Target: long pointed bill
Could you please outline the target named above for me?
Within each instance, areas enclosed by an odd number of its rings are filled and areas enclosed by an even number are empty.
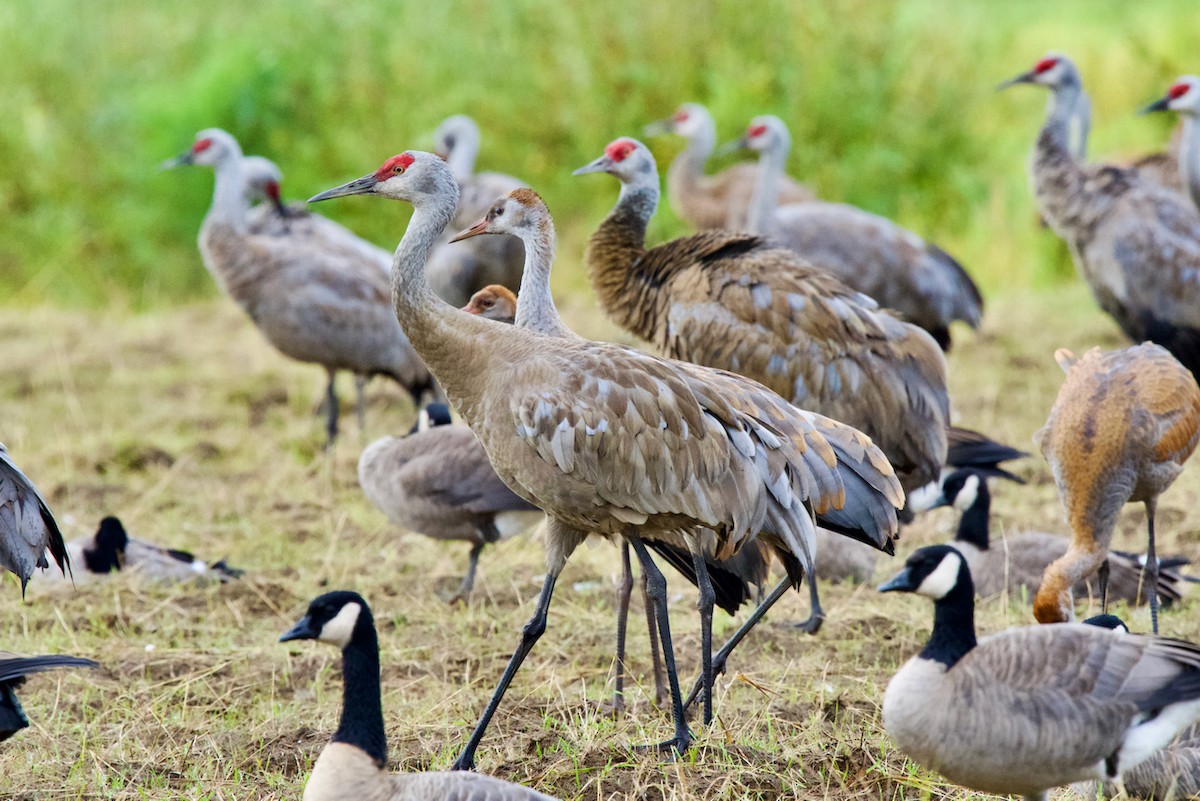
[[[590,173],[608,172],[613,163],[609,156],[603,155],[590,163],[574,171],[572,175],[577,176]]]
[[[996,86],[996,91],[1002,91],[1015,85],[1025,83],[1034,83],[1034,72],[1025,72],[1001,83]]]
[[[164,170],[176,168],[182,166],[191,166],[194,162],[192,152],[188,151],[176,157],[164,161],[159,164],[159,169]]]
[[[485,217],[474,224],[465,230],[459,233],[448,241],[452,243],[483,234],[488,233],[489,220]]]
[[[882,592],[905,591],[910,591],[915,589],[910,568],[907,567],[891,579],[877,587],[877,591]]]
[[[644,127],[643,132],[646,137],[651,137],[663,135],[671,133],[673,129],[673,121],[670,119],[658,120],[648,124]]]
[[[723,156],[749,149],[749,140],[747,136],[743,136],[718,147],[714,152],[714,156]]]
[[[307,615],[299,621],[288,631],[279,637],[279,642],[285,642],[300,639],[316,639],[320,633],[318,629],[314,626],[310,617]]]
[[[337,187],[322,192],[310,198],[307,202],[312,203],[344,196],[373,193],[378,181],[373,173]]]
[[[1146,106],[1139,110],[1139,114],[1147,114],[1155,112],[1169,111],[1169,104],[1172,98],[1168,95]]]

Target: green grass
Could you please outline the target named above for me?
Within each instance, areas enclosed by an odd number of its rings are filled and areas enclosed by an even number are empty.
[[[414,413],[398,391],[378,383],[370,387],[367,435],[361,438],[351,422],[333,454],[321,453],[322,420],[313,414],[324,374],[278,356],[231,303],[215,300],[127,317],[92,311],[7,309],[0,320],[6,355],[0,381],[5,441],[18,463],[39,483],[71,536],[90,534],[103,514],[120,515],[132,533],[248,569],[240,583],[208,588],[157,586],[126,576],[56,594],[32,588],[24,605],[11,578],[0,579],[0,647],[26,653],[73,653],[97,659],[101,670],[34,676],[21,693],[34,726],[0,747],[0,798],[27,801],[54,799],[294,799],[336,724],[340,698],[339,655],[321,643],[276,643],[318,592],[345,587],[363,592],[375,611],[382,651],[384,703],[393,770],[447,769],[499,676],[537,594],[544,563],[537,538],[518,538],[486,552],[475,599],[467,607],[447,607],[440,596],[456,586],[467,548],[397,531],[361,496],[354,469],[363,441],[407,428]],[[804,599],[792,595],[734,656],[717,692],[718,724],[698,736],[698,748],[677,765],[631,754],[627,745],[666,739],[671,725],[639,686],[649,661],[638,597],[633,610],[631,715],[610,721],[597,708],[611,691],[616,553],[610,545],[579,549],[561,580],[546,635],[516,680],[479,753],[479,769],[567,798],[670,799],[979,799],[906,761],[882,732],[878,709],[887,680],[919,648],[932,619],[928,601],[851,586],[823,586],[828,621],[818,637],[804,637],[784,624],[805,616]],[[1062,382],[1051,351],[1122,342],[1112,323],[1089,307],[1082,287],[1055,294],[1010,293],[993,304],[980,336],[962,335],[949,360],[958,421],[1027,448]],[[993,505],[996,530],[1062,530],[1053,483],[1040,457],[1019,465],[1028,486],[997,485]],[[1191,466],[1163,498],[1159,509],[1163,552],[1198,553],[1200,474]],[[683,670],[690,678],[698,649],[694,593],[673,580],[671,614]],[[905,530],[901,550],[950,537],[954,515],[943,509]],[[982,632],[1031,621],[1027,606],[996,601],[978,610]],[[1193,601],[1162,619],[1165,634],[1200,640],[1200,619]],[[1132,550],[1144,543],[1144,515],[1133,507],[1123,515],[1116,542]],[[596,311],[573,310],[595,337],[615,333]],[[879,565],[879,581],[898,568],[900,556]],[[1135,629],[1149,626],[1144,610],[1129,617]],[[718,634],[727,634],[735,621],[718,614]]]
[[[1071,273],[1051,234],[1035,230],[1023,164],[1042,116],[1043,96],[1028,87],[997,97],[991,87],[1054,47],[1074,55],[1095,102],[1094,153],[1131,155],[1162,148],[1170,120],[1137,118],[1133,111],[1181,72],[1194,71],[1190,0],[1132,4],[1113,0],[989,4],[860,0],[838,2],[566,3],[536,0],[361,4],[341,0],[175,3],[13,0],[0,6],[0,46],[9,57],[0,92],[8,123],[0,131],[0,290],[5,304],[147,309],[215,294],[199,265],[194,240],[211,190],[209,174],[156,172],[156,164],[187,146],[196,130],[213,125],[230,129],[247,148],[282,164],[291,196],[302,197],[366,172],[401,148],[430,146],[430,131],[449,113],[468,112],[486,133],[480,166],[520,175],[545,195],[560,226],[564,291],[583,287],[578,265],[586,238],[616,197],[612,180],[569,176],[617,135],[634,134],[687,99],[710,104],[724,137],[732,138],[754,113],[778,112],[794,130],[791,170],[829,199],[848,201],[899,220],[957,254],[989,291],[1012,286],[1047,287]],[[383,245],[397,241],[407,212],[398,205],[349,203],[325,210]],[[664,208],[651,231],[656,239],[686,230]],[[664,166],[680,144],[665,138],[651,143]]]

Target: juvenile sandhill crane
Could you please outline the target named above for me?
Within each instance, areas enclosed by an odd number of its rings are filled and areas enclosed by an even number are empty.
[[[714,229],[745,230],[758,172],[757,165],[738,163],[710,176],[705,174],[706,164],[713,154],[717,140],[715,121],[705,107],[694,102],[680,105],[670,118],[653,123],[645,128],[647,137],[670,132],[686,139],[685,149],[673,160],[667,172],[667,190],[668,200],[675,214],[698,230]],[[779,204],[808,202],[817,199],[811,190],[785,175],[779,181]]]
[[[472,592],[478,561],[484,547],[532,528],[543,518],[540,510],[512,492],[496,475],[483,448],[468,427],[451,425],[450,411],[445,404],[429,404],[414,430],[404,437],[384,437],[367,446],[358,463],[358,480],[367,498],[397,526],[436,539],[470,542],[469,567],[451,601],[466,600]]]
[[[777,116],[765,115],[753,118],[739,144],[760,154],[758,179],[746,230],[769,237],[793,250],[810,263],[833,273],[847,284],[928,331],[944,350],[951,345],[950,324],[958,319],[977,329],[981,321],[984,301],[978,289],[963,267],[943,250],[885,218],[847,204],[823,202],[786,205],[778,198],[778,183],[785,168],[791,139],[786,125]]]
[[[478,291],[472,296],[463,310],[469,313],[476,314],[502,323],[513,324],[515,320],[517,305],[517,296],[506,287],[499,285],[489,285]]]
[[[436,294],[454,306],[463,306],[473,293],[490,284],[499,284],[515,290],[520,284],[523,251],[515,237],[497,236],[451,244],[446,236],[431,253],[426,269],[428,279]],[[454,232],[473,223],[486,212],[495,198],[525,184],[518,179],[498,172],[474,172],[482,138],[478,125],[467,115],[456,115],[443,120],[434,135],[435,152],[445,160],[453,172],[460,189],[459,205],[450,225]]]
[[[488,776],[461,772],[388,773],[388,753],[382,708],[378,636],[370,608],[360,594],[348,591],[335,591],[318,596],[310,604],[304,617],[280,637],[280,641],[315,640],[333,645],[342,651],[343,699],[339,727],[322,750],[305,785],[303,801],[490,801],[556,801],[550,797],[522,786]]]
[[[614,344],[551,336],[469,315],[438,300],[424,278],[425,260],[456,209],[458,190],[448,166],[433,154],[407,151],[388,160],[377,171],[313,197],[314,201],[355,194],[372,194],[412,202],[415,211],[397,250],[392,272],[394,307],[401,324],[461,415],[477,434],[500,478],[518,494],[546,512],[546,575],[536,610],[492,698],[455,766],[470,769],[479,743],[507,687],[544,628],[555,584],[571,552],[591,533],[629,539],[650,579],[672,698],[675,737],[661,747],[682,752],[691,744],[671,648],[664,579],[647,552],[644,539],[667,539],[690,550],[700,579],[702,596],[711,605],[699,528],[712,530],[720,558],[757,536],[787,551],[797,565],[811,566],[814,513],[843,531],[886,548],[896,530],[895,509],[902,504],[902,493],[886,458],[858,431],[793,407],[754,382],[732,375],[658,358]]]
[[[1069,351],[1059,350],[1054,356],[1067,375],[1045,425],[1034,436],[1051,468],[1072,537],[1070,549],[1047,568],[1034,604],[1034,615],[1041,624],[1073,620],[1072,585],[1098,571],[1104,563],[1120,510],[1128,501],[1145,503],[1148,529],[1147,571],[1149,584],[1156,587],[1158,570],[1154,526],[1157,497],[1173,483],[1200,438],[1200,388],[1191,374],[1162,347],[1149,343],[1104,353],[1095,347],[1077,359]],[[1152,627],[1157,634],[1157,599],[1151,594]],[[1100,590],[1104,601],[1106,577],[1101,571]]]
[[[1071,114],[1082,88],[1078,71],[1068,57],[1054,53],[1038,61],[1032,69],[1000,85],[1002,89],[1020,83],[1040,85],[1053,91],[1049,110],[1033,151],[1032,170],[1035,193],[1041,212],[1054,231],[1067,242],[1077,268],[1099,304],[1134,342],[1151,341],[1164,346],[1193,372],[1200,368],[1200,215],[1183,196],[1138,177],[1137,171],[1080,162],[1071,151],[1068,136]]]
[[[1023,531],[1006,534],[998,544],[992,544],[990,533],[990,493],[985,475],[973,469],[962,469],[951,474],[942,482],[943,493],[934,506],[952,506],[961,513],[954,541],[950,544],[964,556],[971,571],[977,596],[987,598],[1007,592],[1018,598],[1034,596],[1041,584],[1045,569],[1069,550],[1071,539],[1057,534],[1037,531]],[[1137,556],[1110,550],[1106,555],[1108,570],[1107,593],[1111,598],[1133,604],[1149,604],[1152,586],[1146,579],[1143,566]],[[1179,574],[1172,569],[1160,569],[1156,591],[1164,606],[1180,599]],[[1075,583],[1071,594],[1086,597],[1099,595],[1098,586],[1087,577]],[[1159,560],[1175,565],[1186,564],[1188,559]]]
[[[1182,125],[1179,141],[1178,173],[1180,181],[1195,207],[1200,211],[1200,124],[1197,120],[1200,115],[1200,77],[1189,75],[1178,78],[1164,97],[1146,107],[1145,112],[1172,110],[1178,112]]]
[[[347,254],[343,248],[325,249],[313,240],[295,241],[290,237],[256,235],[248,232],[248,204],[240,146],[230,134],[218,129],[201,130],[190,150],[165,166],[194,165],[213,166],[216,177],[213,202],[200,230],[199,245],[205,266],[221,288],[245,311],[267,340],[283,354],[297,360],[322,365],[329,375],[326,393],[328,444],[336,439],[339,411],[334,379],[339,369],[355,373],[360,423],[363,415],[363,389],[366,378],[382,374],[400,383],[418,406],[423,395],[434,390],[430,374],[407,340],[390,307],[388,280],[376,264]]]
[[[660,197],[654,156],[638,141],[621,137],[608,145],[603,155],[575,173],[606,172],[622,183],[617,205],[590,238],[586,258],[592,284],[605,311],[618,325],[649,342],[665,356],[747,375],[799,406],[833,418],[865,432],[887,456],[907,491],[936,479],[946,456],[949,408],[944,357],[928,333],[877,309],[875,302],[795,254],[756,235],[712,230],[647,248],[644,234]]]
[[[28,727],[29,722],[16,694],[16,689],[24,683],[25,677],[37,673],[64,668],[81,667],[94,668],[99,667],[98,663],[88,659],[70,656],[50,655],[26,657],[0,650],[0,742],[4,742],[22,729]]]
[[[49,569],[48,552],[65,577],[70,570],[70,560],[62,534],[46,501],[32,481],[16,466],[3,443],[0,443],[0,566],[15,574],[20,579],[23,593],[36,568]]]
[[[1082,624],[1017,627],[977,640],[974,622],[974,590],[968,564],[954,548],[944,545],[921,548],[910,556],[903,571],[878,589],[922,594],[935,602],[934,624],[927,644],[889,682],[882,704],[883,726],[901,750],[916,762],[969,789],[1004,795],[1021,795],[1029,801],[1045,801],[1049,789],[1078,781],[1115,779],[1163,747],[1200,716],[1200,647],[1183,641],[1130,635]]]

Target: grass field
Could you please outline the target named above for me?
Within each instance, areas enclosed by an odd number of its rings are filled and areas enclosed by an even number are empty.
[[[6,360],[0,379],[5,439],[16,459],[42,487],[71,535],[91,534],[102,514],[121,515],[132,533],[244,567],[244,581],[208,588],[155,586],[122,577],[60,596],[35,592],[21,605],[16,584],[5,579],[0,607],[0,644],[20,652],[60,652],[92,656],[104,665],[98,672],[35,676],[21,694],[34,725],[0,748],[0,798],[228,799],[297,798],[312,761],[336,726],[340,697],[339,655],[327,645],[275,642],[317,593],[351,587],[370,600],[381,632],[385,714],[394,769],[447,768],[494,685],[532,607],[543,568],[540,543],[523,537],[487,552],[475,600],[452,609],[441,600],[465,566],[466,549],[396,531],[363,499],[354,475],[362,442],[352,423],[333,454],[321,453],[320,371],[289,362],[270,350],[230,303],[207,302],[136,316],[52,309],[6,310],[0,320]],[[785,624],[804,615],[802,599],[793,596],[745,644],[718,685],[718,724],[698,736],[699,747],[677,765],[631,754],[627,744],[662,740],[670,721],[635,687],[632,713],[612,721],[597,710],[611,690],[616,552],[610,545],[580,549],[564,574],[546,635],[517,679],[480,752],[479,769],[570,799],[814,798],[849,799],[972,798],[906,762],[881,732],[878,711],[884,685],[897,666],[918,650],[931,622],[930,604],[912,596],[880,596],[870,587],[824,586],[829,621],[816,638],[802,636]],[[1057,295],[1012,293],[992,304],[981,335],[963,334],[949,361],[958,420],[1027,448],[1062,379],[1050,356],[1055,346],[1119,345],[1115,329],[1073,285]],[[1028,487],[998,486],[993,506],[997,529],[1061,529],[1052,482],[1040,457],[1020,465]],[[1200,554],[1200,476],[1193,466],[1162,500],[1163,550]],[[398,392],[377,382],[371,389],[367,438],[406,429],[414,413]],[[692,673],[698,646],[693,592],[674,581],[672,615],[682,664]],[[905,531],[901,550],[950,537],[953,515],[942,509]],[[979,610],[981,631],[1030,622],[1026,606],[996,601]],[[1163,619],[1165,634],[1200,639],[1194,601]],[[597,337],[614,333],[596,313],[576,303],[567,318]],[[1130,508],[1117,539],[1129,549],[1144,543],[1143,514]],[[648,663],[645,635],[635,628],[631,659],[637,677]],[[900,558],[880,565],[879,580],[899,568]],[[735,621],[718,612],[719,633],[728,633]]]

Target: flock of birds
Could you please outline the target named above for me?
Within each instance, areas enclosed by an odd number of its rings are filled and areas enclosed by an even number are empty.
[[[1158,636],[1158,606],[1180,598],[1185,560],[1155,554],[1155,507],[1200,440],[1200,135],[1200,78],[1184,77],[1148,110],[1177,110],[1184,121],[1174,174],[1151,162],[1125,167],[1085,161],[1090,107],[1071,59],[1053,53],[1007,84],[1039,84],[1053,93],[1031,166],[1043,218],[1066,242],[1099,304],[1137,344],[1115,352],[1056,353],[1066,379],[1037,441],[1054,475],[1071,537],[1029,532],[989,548],[989,478],[1015,478],[1002,464],[1026,454],[951,424],[946,362],[954,320],[978,327],[984,302],[966,270],[939,246],[861,208],[823,201],[785,174],[790,135],[778,116],[755,117],[734,146],[758,152],[758,162],[705,174],[716,145],[715,121],[701,105],[686,104],[646,133],[682,135],[688,143],[667,172],[668,200],[699,233],[649,247],[644,237],[660,200],[660,175],[650,149],[631,137],[618,138],[575,174],[608,174],[620,184],[615,206],[591,237],[584,260],[605,314],[657,353],[579,337],[560,318],[549,287],[556,228],[542,198],[514,177],[474,171],[480,132],[470,118],[452,116],[437,131],[437,154],[405,150],[361,178],[320,193],[308,202],[367,194],[411,203],[413,216],[393,257],[324,217],[280,200],[280,170],[216,128],[199,132],[190,150],[168,165],[206,165],[215,171],[214,197],[198,238],[204,265],[280,353],[326,368],[327,439],[338,435],[337,372],[355,374],[361,425],[365,381],[378,374],[398,382],[424,411],[410,435],[379,439],[364,450],[357,470],[364,495],[396,525],[437,538],[470,543],[469,566],[454,597],[469,597],[483,548],[544,521],[546,572],[536,608],[492,697],[449,773],[388,774],[376,630],[366,600],[345,590],[321,595],[282,640],[317,639],[343,652],[344,700],[340,725],[313,768],[304,799],[548,798],[532,790],[472,772],[477,749],[514,676],[543,633],[558,578],[575,548],[591,535],[622,547],[615,706],[620,707],[633,556],[641,567],[659,698],[672,709],[674,736],[650,748],[681,755],[691,747],[688,708],[699,701],[703,725],[711,723],[713,677],[775,600],[806,583],[811,613],[798,627],[815,634],[824,620],[816,578],[870,579],[878,550],[892,554],[902,525],[930,506],[952,505],[963,513],[954,542],[918,549],[880,590],[917,593],[935,601],[930,641],[893,679],[883,699],[883,724],[906,755],[967,788],[1036,798],[1071,782],[1144,782],[1146,797],[1200,792],[1200,745],[1175,738],[1200,720],[1200,647]],[[235,578],[236,571],[131,539],[116,518],[105,519],[95,537],[67,546],[43,497],[0,446],[0,563],[25,582],[52,562],[77,576],[162,560],[184,574]],[[686,697],[680,686],[667,608],[666,580],[652,553],[699,588],[700,678]],[[95,664],[75,657],[0,657],[0,739],[26,725],[12,688],[28,672]],[[1004,592],[1031,594],[1038,623],[975,639],[974,598]],[[1133,635],[1110,618],[1075,625],[1075,597],[1084,594],[1150,605],[1154,635]],[[1111,550],[1118,514],[1128,501],[1146,504],[1149,548],[1145,557]],[[713,649],[713,606],[733,612],[750,600],[756,609],[728,642]],[[784,575],[768,592],[772,562]]]

